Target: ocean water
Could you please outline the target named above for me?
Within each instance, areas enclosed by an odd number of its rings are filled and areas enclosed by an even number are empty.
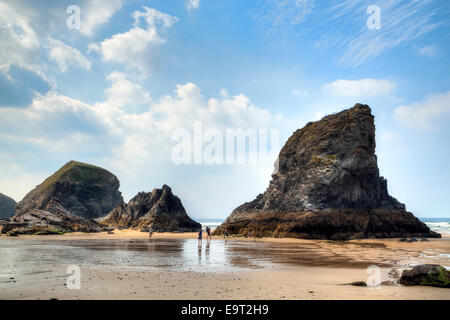
[[[204,229],[208,226],[213,230],[215,229],[226,220],[224,219],[193,219],[198,222],[202,225],[202,229]]]
[[[420,218],[420,220],[424,222],[430,229],[441,234],[450,235],[450,218]],[[198,222],[201,223],[203,230],[208,226],[213,230],[219,226],[219,225],[225,221],[225,219],[197,219]]]
[[[442,234],[450,235],[450,218],[420,218],[431,230],[436,232]]]

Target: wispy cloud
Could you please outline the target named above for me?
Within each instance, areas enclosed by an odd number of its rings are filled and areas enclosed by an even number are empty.
[[[388,95],[396,89],[397,85],[396,83],[383,79],[371,79],[351,80],[347,80],[339,79],[333,82],[323,85],[322,90],[336,96],[346,96],[359,97],[357,96],[374,97]]]
[[[316,3],[312,0],[285,0],[281,1],[265,0],[261,10],[255,19],[265,25],[269,35],[281,32],[288,32],[293,36],[316,37],[316,47],[324,49],[334,49],[339,48],[343,50],[337,61],[344,65],[355,67],[372,60],[393,49],[407,44],[429,33],[441,25],[448,24],[449,20],[448,12],[440,7],[440,2],[436,0],[382,0],[375,3],[370,0],[365,1],[357,0],[345,0],[337,2]],[[366,10],[369,6],[375,4],[381,8],[381,28],[370,30],[366,23],[369,16]]]
[[[438,6],[438,2],[432,0],[424,1],[395,1],[389,0],[380,2],[379,6],[381,10],[381,29],[377,30],[370,30],[363,24],[359,31],[355,34],[350,36],[342,42],[347,48],[347,52],[341,57],[340,61],[346,65],[357,66],[366,61],[371,60],[392,49],[406,44],[432,31],[443,23],[437,19],[439,10]],[[336,11],[345,12],[351,10],[358,11],[361,7],[360,1],[352,0],[348,0],[342,3],[346,6]],[[352,21],[360,20],[357,16]],[[365,14],[364,21],[369,17]]]
[[[255,16],[255,19],[259,22],[267,26],[267,32],[270,36],[278,33],[284,29],[297,25],[304,21],[307,15],[311,13],[314,7],[314,0],[265,0],[260,9]]]

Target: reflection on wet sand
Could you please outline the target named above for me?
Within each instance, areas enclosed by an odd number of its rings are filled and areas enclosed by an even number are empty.
[[[41,272],[45,265],[51,263],[68,265],[72,264],[83,265],[104,265],[122,267],[155,268],[167,268],[181,271],[222,272],[228,270],[270,268],[285,266],[308,266],[364,268],[373,264],[380,266],[396,266],[402,258],[412,255],[400,247],[395,250],[387,248],[383,243],[338,242],[330,243],[315,241],[300,243],[278,243],[258,241],[220,240],[204,240],[200,244],[194,239],[164,239],[152,238],[131,240],[119,239],[73,240],[37,240],[25,239],[5,240],[0,242],[1,270],[19,265],[19,269],[28,265],[41,265],[40,270],[22,270],[28,272]]]

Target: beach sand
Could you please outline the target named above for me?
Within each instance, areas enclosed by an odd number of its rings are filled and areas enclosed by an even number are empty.
[[[405,287],[394,283],[401,272],[407,266],[424,263],[437,263],[449,267],[450,237],[439,239],[431,239],[427,242],[401,242],[397,239],[369,239],[340,242],[321,240],[279,239],[237,239],[241,241],[269,242],[273,246],[284,250],[288,244],[301,244],[307,246],[310,254],[299,261],[292,257],[281,263],[264,268],[245,268],[223,272],[198,272],[167,268],[147,269],[119,266],[91,265],[81,266],[81,290],[69,290],[66,285],[67,275],[65,266],[57,263],[48,263],[45,267],[47,273],[22,275],[1,273],[0,282],[0,299],[189,299],[450,299],[450,289],[445,289],[419,286]],[[40,236],[21,236],[15,239],[63,240],[112,239],[148,239],[148,234],[133,230],[115,230],[113,234],[102,233],[92,234],[75,233],[62,235]],[[377,288],[359,287],[344,284],[356,281],[368,281],[367,268],[370,264],[380,266],[382,285]],[[197,233],[154,233],[153,239],[196,239]],[[12,238],[0,236],[0,247],[2,240]],[[215,236],[212,241],[223,239]]]

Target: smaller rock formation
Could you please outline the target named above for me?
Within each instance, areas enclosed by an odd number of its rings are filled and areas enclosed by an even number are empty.
[[[450,273],[447,269],[442,266],[434,264],[427,264],[423,265],[416,266],[411,270],[403,270],[399,283],[403,285],[410,286],[415,285],[432,286],[437,287],[450,288]]]
[[[17,204],[16,201],[9,197],[1,193],[0,194],[0,218],[7,219],[11,218],[13,215]]]
[[[188,216],[179,198],[172,194],[171,188],[165,185],[160,189],[155,189],[150,193],[141,192],[131,199],[127,205],[123,204],[118,206],[104,218],[98,219],[100,223],[113,226],[122,227],[138,228],[144,231],[148,231],[152,230],[156,232],[191,232],[198,231],[202,225],[194,221]]]

